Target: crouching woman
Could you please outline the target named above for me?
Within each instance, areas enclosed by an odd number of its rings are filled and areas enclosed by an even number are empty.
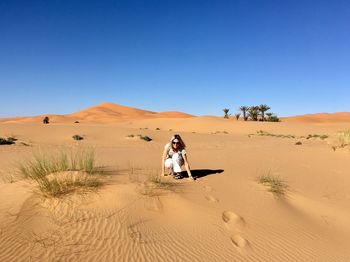
[[[189,178],[193,180],[194,180],[191,173],[190,168],[188,161],[187,154],[186,149],[185,151],[186,146],[184,142],[178,134],[176,134],[171,138],[170,142],[165,145],[163,154],[162,159],[162,174],[164,177],[165,173],[165,168],[170,169],[172,174],[175,179],[181,179],[182,177],[181,173],[182,169],[183,164],[184,165],[187,172]]]

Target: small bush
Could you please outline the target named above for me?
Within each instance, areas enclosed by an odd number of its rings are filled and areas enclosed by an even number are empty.
[[[10,145],[15,144],[16,138],[15,140],[10,138],[0,138],[0,145]]]
[[[165,191],[175,191],[178,184],[172,181],[166,181],[168,180],[162,178],[161,176],[156,175],[148,178],[148,180],[144,183],[142,188],[140,192],[143,195],[151,197],[162,195]]]
[[[319,138],[323,140],[328,138],[330,136],[326,135],[322,135],[314,134],[310,134],[305,138],[308,139],[315,138]]]
[[[339,145],[339,147],[344,147],[348,145],[350,145],[350,128],[349,130],[343,131],[338,133],[337,136],[337,141]]]
[[[46,116],[43,120],[44,125],[45,124],[49,124],[49,117]]]
[[[148,142],[152,141],[152,139],[150,137],[146,136],[138,135],[141,137],[139,138]]]
[[[75,121],[74,123],[79,123],[79,121]]]
[[[156,128],[156,130],[160,130],[160,128]]]
[[[268,173],[262,175],[258,177],[258,181],[259,183],[269,187],[268,191],[280,196],[285,194],[286,190],[288,187],[286,183],[280,178],[271,174],[271,171],[266,172]]]
[[[71,137],[75,140],[80,141],[78,140],[83,140],[84,138],[82,136],[78,135],[74,135]]]
[[[294,144],[296,145],[302,145],[302,142],[299,141]]]

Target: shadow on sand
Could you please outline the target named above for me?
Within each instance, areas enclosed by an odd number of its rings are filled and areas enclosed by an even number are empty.
[[[195,170],[191,170],[191,172],[192,176],[196,179],[204,177],[209,175],[218,174],[224,172],[224,170],[220,169],[215,170],[207,169],[193,169]],[[188,177],[186,170],[181,172],[182,177]]]

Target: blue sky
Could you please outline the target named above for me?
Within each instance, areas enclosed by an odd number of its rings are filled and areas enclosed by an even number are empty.
[[[54,113],[71,113],[102,102],[109,102],[156,111],[182,111],[198,115],[222,115],[222,108],[230,108],[233,114],[240,105],[269,104],[273,112],[281,116],[320,112],[350,111],[350,1],[272,0],[229,0],[194,1],[188,0],[136,0],[104,1],[52,0],[32,1],[0,0],[0,117]]]

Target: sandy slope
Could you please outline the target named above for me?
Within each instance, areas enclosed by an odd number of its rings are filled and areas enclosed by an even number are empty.
[[[51,114],[28,117],[0,118],[0,123],[41,123],[45,116],[49,117],[51,123],[73,123],[76,121],[83,123],[114,123],[131,119],[139,119],[162,118],[188,118],[193,116],[189,114],[180,112],[154,112],[120,105],[108,102],[107,102],[79,111],[79,112],[63,115]]]
[[[349,191],[350,181],[349,170],[350,152],[348,148],[334,152],[330,146],[334,134],[338,131],[350,128],[350,124],[340,123],[252,123],[208,117],[177,119],[154,118],[150,119],[132,119],[116,124],[105,125],[93,124],[59,124],[41,125],[28,123],[16,124],[0,124],[0,137],[14,135],[18,138],[17,145],[0,146],[0,237],[0,261],[350,261],[349,243],[350,239],[350,195]],[[35,184],[12,176],[15,162],[30,156],[32,151],[40,148],[53,149],[61,146],[72,147],[94,146],[99,164],[109,171],[105,178],[105,185],[97,191],[82,195],[76,194],[60,199],[46,199],[37,193]],[[176,181],[173,190],[154,190],[147,179],[159,173],[160,161],[163,146],[174,132],[181,133],[188,145],[189,157],[194,175],[199,176],[195,182],[184,180]],[[268,171],[283,178],[289,184],[289,190],[285,198],[277,198],[256,181],[257,176]],[[327,134],[331,136],[327,140],[315,139],[247,136],[261,129],[275,134],[291,134],[297,136],[306,136],[310,134]],[[142,134],[154,138],[151,142],[125,138],[130,134]],[[71,140],[74,134],[84,135],[85,139],[79,142]],[[302,146],[296,146],[295,141],[302,141]],[[21,142],[31,145],[25,147]]]
[[[308,114],[296,116],[281,118],[284,120],[282,121],[291,122],[299,122],[320,123],[327,123],[332,122],[330,123],[343,122],[350,122],[350,112],[340,112],[336,113],[326,113]]]

